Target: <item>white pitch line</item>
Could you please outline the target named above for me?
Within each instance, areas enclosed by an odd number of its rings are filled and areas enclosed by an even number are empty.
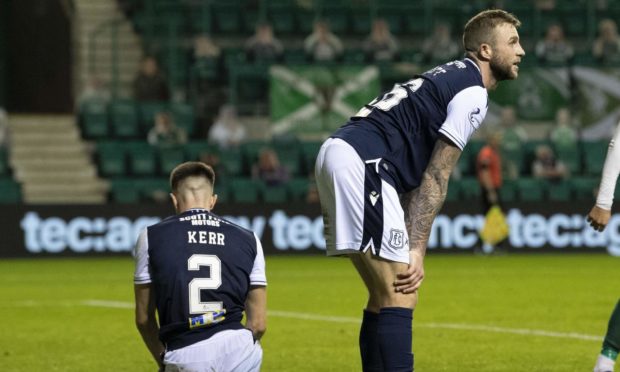
[[[448,323],[415,323],[414,328],[421,328],[452,329],[471,331],[480,331],[496,333],[513,334],[529,336],[537,336],[559,338],[565,338],[601,342],[602,336],[589,335],[571,332],[560,332],[532,329],[509,328],[493,326],[470,324]],[[359,324],[361,319],[352,317],[333,316],[308,313],[273,310],[268,310],[268,316],[306,320],[321,321],[337,323],[342,323]],[[98,300],[88,300],[80,302],[84,306],[131,309],[134,309],[134,304],[129,302]]]

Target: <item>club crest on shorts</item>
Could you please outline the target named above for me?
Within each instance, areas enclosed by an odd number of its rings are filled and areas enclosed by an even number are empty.
[[[395,249],[399,249],[403,248],[404,244],[404,231],[396,229],[391,229],[390,232],[390,237],[388,242],[389,246]]]

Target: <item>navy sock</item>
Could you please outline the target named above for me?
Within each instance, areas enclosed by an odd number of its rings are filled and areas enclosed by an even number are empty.
[[[378,328],[379,314],[364,310],[363,319],[360,331],[359,339],[359,343],[363,372],[382,372],[383,368],[377,332]]]
[[[397,307],[381,308],[379,315],[378,328],[378,336],[383,364],[383,368],[385,372],[406,372],[413,371],[413,366],[414,360],[412,350],[412,329],[413,309]]]

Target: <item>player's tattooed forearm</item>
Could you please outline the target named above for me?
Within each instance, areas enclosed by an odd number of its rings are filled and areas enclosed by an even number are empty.
[[[409,236],[410,250],[419,250],[424,253],[433,221],[443,204],[447,190],[450,175],[460,155],[461,151],[457,148],[442,141],[438,141],[428,166],[423,175],[422,181],[419,187],[414,191],[403,196],[402,201],[405,214],[405,222]]]

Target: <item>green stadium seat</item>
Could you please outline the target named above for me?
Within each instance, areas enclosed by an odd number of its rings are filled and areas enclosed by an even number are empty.
[[[473,177],[463,177],[459,182],[461,191],[461,195],[463,199],[469,201],[473,199],[480,199],[480,189],[481,187],[477,178]]]
[[[240,203],[256,203],[260,200],[262,187],[262,181],[250,179],[251,178],[235,178],[230,181],[229,186],[230,194],[232,201]]]
[[[168,111],[168,106],[166,103],[154,102],[149,102],[147,103],[140,103],[138,107],[139,112],[139,116],[140,126],[143,133],[146,133],[153,127],[155,115],[160,112]]]
[[[306,174],[314,174],[314,170],[317,156],[319,152],[322,142],[316,141],[303,141],[301,144],[302,156],[303,160],[302,160],[305,167],[302,171]]]
[[[261,191],[263,197],[263,201],[267,203],[283,203],[287,202],[289,198],[288,195],[288,190],[286,185],[281,185],[273,186],[265,185],[263,182],[262,186]]]
[[[295,10],[295,15],[297,22],[297,32],[303,35],[308,35],[313,31],[314,23],[316,19],[316,15],[313,11],[299,8]]]
[[[183,147],[185,151],[185,158],[189,161],[196,161],[200,160],[201,154],[206,153],[215,153],[219,154],[220,151],[217,145],[210,144],[205,141],[191,141],[186,143]]]
[[[517,192],[520,201],[527,202],[532,202],[541,201],[545,199],[546,195],[546,184],[544,180],[534,178],[524,177],[516,180]]]
[[[273,28],[274,33],[284,35],[293,33],[295,30],[295,9],[292,3],[287,4],[277,3],[274,4],[270,2],[267,8],[267,14],[269,20]]]
[[[108,120],[107,105],[105,102],[98,100],[92,100],[83,103],[81,106],[81,120],[84,137],[90,139],[105,138],[108,134]]]
[[[361,6],[361,7],[356,6],[351,12],[350,20],[352,32],[361,36],[366,36],[370,33],[371,29],[372,19],[371,21],[370,10],[366,7]]]
[[[295,48],[285,49],[283,59],[285,65],[300,65],[307,64],[309,60],[307,54],[303,49]]]
[[[329,25],[332,32],[336,34],[340,34],[347,33],[349,29],[349,15],[351,11],[348,6],[344,4],[335,2],[326,2],[321,9],[321,18],[327,21]]]
[[[367,56],[363,49],[347,49],[344,53],[342,58],[342,62],[346,64],[350,64],[352,65],[359,64],[363,64],[366,62]]]
[[[573,175],[581,174],[581,167],[582,161],[581,150],[579,146],[572,147],[570,148],[566,148],[555,146],[554,151],[556,155],[556,158],[564,163]]]
[[[299,142],[295,141],[287,142],[278,142],[274,141],[272,145],[277,154],[281,164],[286,167],[292,176],[300,175],[305,167],[302,166],[302,150],[300,146]]]
[[[499,198],[502,203],[510,203],[514,202],[518,200],[517,185],[514,180],[504,180],[502,185],[499,191]]]
[[[220,153],[220,160],[222,165],[226,171],[227,175],[232,176],[238,176],[243,174],[243,159],[241,151],[237,149],[223,149]]]
[[[119,138],[137,138],[140,134],[138,115],[135,102],[128,100],[120,100],[111,103],[109,112],[114,135]]]
[[[122,176],[127,173],[126,155],[125,150],[121,142],[115,141],[101,141],[97,143],[97,157],[100,174],[106,177]]]
[[[609,141],[605,140],[606,141],[585,141],[581,142],[582,153],[583,155],[584,168],[583,170],[586,175],[599,175],[602,171],[605,159],[607,152]]]
[[[219,58],[201,58],[196,60],[192,68],[193,78],[211,80],[217,80],[220,76],[220,62]]]
[[[156,150],[146,142],[133,141],[126,144],[127,151],[129,159],[130,170],[132,174],[143,176],[152,176],[156,174]]]
[[[558,201],[570,201],[572,197],[572,190],[571,183],[567,180],[560,180],[562,181],[550,182],[547,183],[548,195],[549,200]]]
[[[178,165],[184,162],[185,158],[185,152],[179,148],[174,149],[161,149],[158,151],[159,163],[159,174],[163,176],[168,176],[173,169]]]
[[[246,34],[253,34],[260,19],[259,12],[246,9],[244,10],[241,15],[243,29]]]
[[[592,177],[584,176],[579,176],[577,177],[572,177],[568,179],[572,189],[573,195],[575,200],[594,201],[596,197],[596,193],[598,189],[599,183],[599,178],[591,176]]]
[[[195,127],[195,120],[194,111],[193,107],[189,104],[183,103],[174,103],[170,105],[170,110],[177,126],[184,129],[189,137],[192,137]]]
[[[240,17],[242,10],[238,2],[230,0],[218,1],[212,3],[211,8],[212,14],[217,32],[224,34],[239,33],[242,29],[242,21]]]
[[[170,192],[169,180],[166,178],[148,178],[136,180],[139,188],[139,192],[142,199],[147,200],[165,200],[168,198],[167,196]]]
[[[448,202],[452,202],[460,200],[460,192],[461,184],[459,181],[455,180],[451,180],[448,185],[448,187],[445,201]]]
[[[20,184],[11,178],[6,178],[0,179],[0,204],[11,204],[20,203],[22,200],[22,195],[21,188]]]
[[[137,184],[137,180],[130,178],[116,178],[111,180],[110,197],[111,201],[117,203],[137,203],[140,199],[139,188]]]
[[[286,185],[288,189],[289,197],[294,201],[305,201],[310,187],[313,182],[307,178],[303,178],[299,177],[300,178],[293,178],[288,181]]]

